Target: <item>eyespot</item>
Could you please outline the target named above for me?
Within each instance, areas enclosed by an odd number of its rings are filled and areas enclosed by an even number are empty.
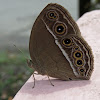
[[[72,46],[72,39],[68,38],[66,38],[62,40],[63,45],[67,47]]]
[[[75,51],[79,49],[79,48],[80,47],[76,46],[73,48]]]
[[[86,70],[84,69],[86,68],[79,68],[79,72],[81,76],[84,76]]]
[[[84,61],[81,59],[76,59],[75,63],[76,65],[76,66],[80,67],[84,65]]]
[[[84,70],[83,67],[82,69],[81,67],[80,72],[82,72],[83,74]]]
[[[61,35],[63,35],[66,31],[66,27],[63,23],[59,23],[55,25],[54,29],[56,34]]]
[[[73,55],[75,59],[76,58],[82,58],[83,55],[81,51],[75,51]]]
[[[58,19],[58,15],[56,11],[50,10],[52,11],[47,12],[47,17],[52,20],[54,20]]]

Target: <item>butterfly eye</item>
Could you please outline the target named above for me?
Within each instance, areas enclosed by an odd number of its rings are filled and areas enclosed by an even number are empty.
[[[81,59],[77,59],[75,62],[76,66],[80,67],[84,65],[84,61]]]
[[[82,58],[83,55],[81,51],[75,51],[73,55],[75,59],[76,58]]]
[[[66,28],[64,24],[60,23],[58,24],[56,24],[55,29],[55,33],[59,35],[61,35],[65,33],[66,32]]]
[[[58,15],[56,11],[50,11],[47,13],[47,17],[52,20],[55,19],[53,20],[58,19]]]
[[[67,47],[72,46],[72,40],[69,38],[65,38],[65,40],[64,38],[62,42],[63,44],[64,45]]]

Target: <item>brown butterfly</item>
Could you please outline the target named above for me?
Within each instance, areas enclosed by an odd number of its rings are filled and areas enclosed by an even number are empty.
[[[48,4],[43,10],[37,18],[33,26],[30,37],[29,46],[30,55],[32,60],[30,60],[32,65],[31,65],[34,69],[36,71],[40,74],[42,75],[46,75],[63,80],[89,80],[93,70],[93,55],[90,47],[81,35],[80,31],[77,25],[70,15],[68,11],[63,7],[57,4]]]

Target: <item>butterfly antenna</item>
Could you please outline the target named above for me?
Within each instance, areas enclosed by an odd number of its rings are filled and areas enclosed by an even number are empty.
[[[29,58],[28,56],[24,56],[26,55],[21,51],[23,50],[21,50],[14,44],[13,44],[15,48],[17,48],[23,55],[26,59],[30,59]]]

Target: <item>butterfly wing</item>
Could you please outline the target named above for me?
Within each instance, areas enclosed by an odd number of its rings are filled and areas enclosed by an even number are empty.
[[[40,14],[35,22],[35,23],[33,26],[30,38],[29,49],[32,60],[35,58],[38,65],[38,67],[35,67],[35,70],[39,72],[40,74],[44,75],[46,74],[53,77],[59,78],[63,80],[68,80],[73,79],[71,80],[80,79],[89,79],[90,76],[93,69],[93,64],[89,65],[93,60],[93,56],[89,54],[91,51],[90,47],[88,46],[87,45],[86,41],[85,41],[81,38],[81,34],[77,25],[68,12],[68,11],[61,6],[57,4],[49,4],[48,6],[44,8],[44,9]],[[83,56],[78,59],[75,55],[75,53],[77,53],[75,49],[79,50],[78,55],[82,54],[81,55]],[[84,73],[80,73],[79,71],[81,70],[82,72],[84,69]],[[77,65],[77,61],[78,63],[80,65]],[[86,63],[88,60],[88,64]],[[81,64],[82,62],[82,66]]]

